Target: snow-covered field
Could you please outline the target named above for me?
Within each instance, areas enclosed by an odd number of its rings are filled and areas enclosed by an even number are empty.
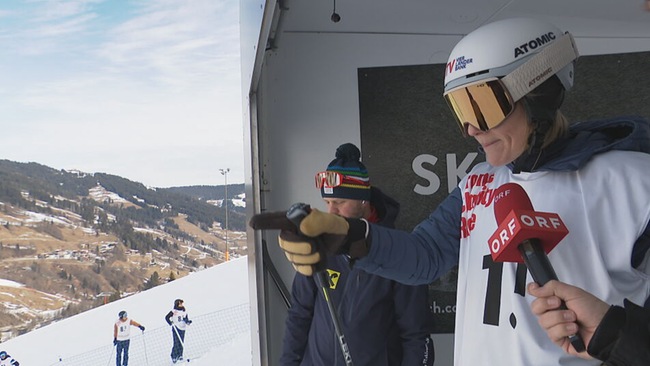
[[[165,321],[165,316],[171,309],[175,299],[180,298],[184,300],[190,318],[201,319],[202,316],[231,308],[245,308],[247,314],[249,298],[247,260],[245,256],[181,278],[169,283],[96,308],[7,341],[0,346],[23,365],[32,366],[66,365],[66,360],[72,360],[83,354],[98,352],[110,352],[113,338],[113,326],[119,311],[126,310],[131,318],[147,327],[144,334],[136,328],[132,328],[132,335],[140,336],[139,340],[146,340],[145,335],[165,334],[165,341],[170,328]],[[225,343],[211,349],[200,357],[192,360],[191,365],[231,365],[244,366],[251,365],[251,339],[250,330],[237,335]],[[157,365],[151,352],[155,345],[149,339],[149,355],[145,358],[150,366]],[[138,352],[139,343],[134,338],[131,353]],[[105,358],[108,365],[115,365],[114,354]],[[214,334],[209,334],[208,337],[218,336],[220,330],[215,327]],[[12,285],[10,281],[2,280],[1,285]],[[188,343],[190,332],[192,328],[188,328]],[[166,360],[168,351],[164,346]]]

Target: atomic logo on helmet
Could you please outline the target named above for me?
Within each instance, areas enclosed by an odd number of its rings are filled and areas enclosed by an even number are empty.
[[[514,57],[515,59],[520,56],[527,54],[529,52],[534,50],[543,45],[556,39],[554,32],[548,32],[548,33],[536,38],[531,40],[524,44],[514,49]]]

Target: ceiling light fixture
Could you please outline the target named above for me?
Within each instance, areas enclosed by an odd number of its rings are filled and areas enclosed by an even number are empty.
[[[333,8],[333,12],[331,16],[331,21],[335,23],[338,23],[341,19],[340,15],[336,13],[336,0],[333,0],[334,7]]]

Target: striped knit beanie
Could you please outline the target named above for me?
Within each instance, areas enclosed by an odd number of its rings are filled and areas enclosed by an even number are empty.
[[[361,154],[359,149],[352,143],[345,143],[337,148],[334,160],[330,162],[326,170],[341,173],[343,179],[340,186],[330,188],[325,186],[321,187],[321,196],[324,198],[336,198],[360,200],[365,200],[369,201],[371,197],[371,193],[369,176],[365,166],[360,161]]]

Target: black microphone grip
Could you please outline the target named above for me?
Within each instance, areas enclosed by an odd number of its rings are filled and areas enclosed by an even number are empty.
[[[538,239],[528,239],[519,244],[518,249],[533,279],[538,285],[543,286],[548,282],[552,280],[559,280],[549,259]],[[586,350],[585,345],[582,339],[578,333],[568,336],[568,338],[577,352],[582,352]],[[558,310],[568,310],[564,301],[562,300]]]

